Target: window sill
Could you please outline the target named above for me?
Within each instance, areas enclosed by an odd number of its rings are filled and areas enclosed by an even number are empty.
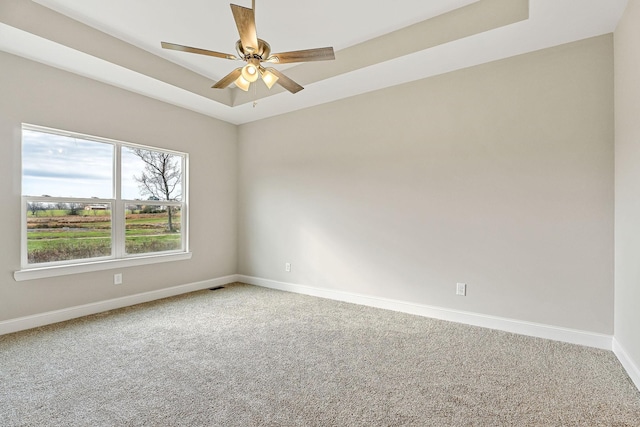
[[[68,275],[82,273],[93,272],[121,268],[176,261],[186,260],[191,259],[192,252],[158,255],[112,260],[114,259],[85,263],[25,269],[13,272],[15,281],[22,281]]]

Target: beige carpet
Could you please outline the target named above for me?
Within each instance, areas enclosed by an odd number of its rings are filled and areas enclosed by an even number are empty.
[[[204,291],[0,337],[0,426],[531,426],[640,426],[640,395],[611,352],[511,334],[239,284],[215,291]]]

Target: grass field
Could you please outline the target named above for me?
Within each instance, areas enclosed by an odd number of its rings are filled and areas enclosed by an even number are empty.
[[[28,218],[35,218],[58,217],[64,217],[69,216],[69,210],[65,209],[49,209],[45,210],[37,210],[34,215],[30,210],[27,214]],[[99,216],[106,217],[110,216],[111,212],[107,210],[91,210],[77,209],[77,215],[72,215],[75,216],[90,217]]]
[[[110,211],[80,211],[81,215],[68,215],[65,211],[52,210],[38,212],[38,215],[32,215],[30,211],[27,216],[27,247],[29,263],[38,263],[111,256],[111,230]],[[180,214],[173,214],[174,232],[168,231],[168,217],[166,212],[149,214],[130,213],[126,215],[125,226],[125,250],[127,254],[139,254],[181,249]]]

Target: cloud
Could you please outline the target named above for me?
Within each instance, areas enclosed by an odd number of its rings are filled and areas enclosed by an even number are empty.
[[[102,173],[98,171],[87,172],[81,171],[77,172],[65,170],[60,170],[28,168],[23,168],[23,177],[60,179],[81,180],[107,180],[111,181],[111,174],[107,173]]]
[[[87,198],[96,197],[108,199],[114,198],[114,159],[116,145],[108,143],[75,137],[24,129],[22,147],[22,194],[32,196],[49,195],[53,197],[64,197]],[[144,169],[144,164],[131,148],[123,146],[121,153],[121,198],[130,200],[143,199],[134,176],[140,176]]]
[[[55,197],[90,197],[113,198],[113,166],[114,146],[110,144],[59,135],[28,130],[24,130],[23,134],[22,155],[22,194],[27,195],[41,195],[46,194]]]

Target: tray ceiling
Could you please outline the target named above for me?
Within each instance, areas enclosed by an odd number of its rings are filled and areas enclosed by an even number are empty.
[[[66,70],[236,124],[244,123],[351,96],[614,31],[627,0],[400,0],[393,2],[373,2],[364,0],[308,2],[289,0],[256,0],[256,22],[259,37],[268,41],[274,51],[287,51],[332,45],[337,53],[334,61],[277,66],[306,88],[295,95],[278,89],[243,92],[233,87],[222,90],[210,89],[213,83],[240,64],[227,60],[161,49],[160,42],[165,41],[234,54],[238,36],[228,2],[206,0],[161,1],[153,0],[4,0],[0,6],[0,50]],[[235,0],[236,4],[251,8],[251,1]]]

